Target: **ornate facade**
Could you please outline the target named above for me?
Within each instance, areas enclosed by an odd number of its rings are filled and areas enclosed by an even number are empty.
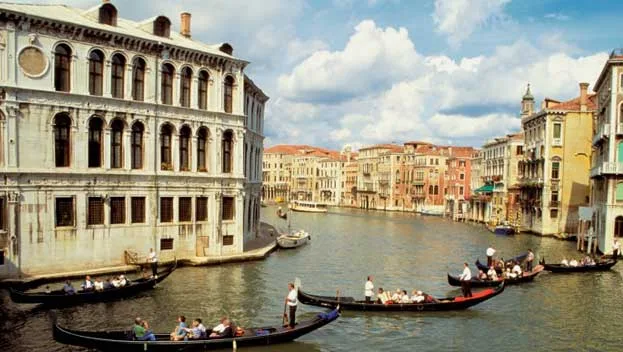
[[[5,176],[0,197],[2,216],[0,277],[11,277],[119,265],[124,263],[124,251],[146,253],[151,246],[158,251],[169,251],[178,258],[241,253],[245,241],[253,237],[258,229],[264,105],[268,98],[243,73],[248,62],[233,56],[233,48],[228,44],[211,46],[190,39],[190,14],[183,12],[181,33],[173,32],[169,19],[163,15],[140,23],[118,18],[115,6],[106,2],[89,10],[53,5],[0,4],[0,81],[2,92],[0,131],[0,166]]]

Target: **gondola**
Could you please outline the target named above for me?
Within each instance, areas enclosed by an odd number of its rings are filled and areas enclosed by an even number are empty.
[[[298,292],[298,301],[304,304],[326,307],[334,307],[339,305],[342,310],[361,311],[379,311],[400,312],[413,311],[411,312],[432,311],[442,311],[463,310],[483,302],[498,295],[504,291],[504,282],[495,288],[489,288],[478,292],[474,292],[472,297],[466,298],[462,296],[458,296],[446,298],[438,298],[437,302],[429,303],[388,304],[372,303],[368,303],[349,297],[321,296],[306,293],[299,289]]]
[[[96,302],[104,302],[116,300],[136,295],[141,292],[152,288],[158,283],[162,281],[170,275],[177,268],[177,260],[174,264],[159,272],[156,278],[142,278],[128,282],[130,283],[123,287],[107,289],[102,291],[78,291],[72,295],[67,295],[61,290],[56,290],[49,293],[41,292],[24,292],[10,287],[10,298],[16,303],[42,304],[53,307],[62,306],[68,306],[85,303]]]
[[[528,254],[527,252],[506,260],[505,261],[505,262],[512,261],[516,261],[520,263],[521,263],[527,258]],[[481,263],[478,258],[475,264],[479,270],[488,271],[489,267],[485,264]],[[498,267],[495,268],[496,272],[501,273],[502,269]]]
[[[538,274],[544,270],[544,267],[541,265],[537,265],[531,272],[525,273],[520,277],[512,279],[487,280],[480,280],[472,277],[471,284],[472,287],[495,287],[499,285],[503,282],[507,285],[515,285],[519,284],[533,281]],[[461,286],[461,282],[457,276],[453,276],[448,273],[447,275],[448,279],[448,283],[452,286]]]
[[[618,261],[613,259],[608,259],[598,262],[594,265],[579,265],[574,267],[570,266],[565,266],[561,264],[546,264],[543,259],[540,264],[544,266],[545,270],[547,270],[553,273],[565,273],[588,272],[603,271],[610,270]]]
[[[280,326],[244,329],[244,334],[232,338],[202,339],[182,341],[169,341],[169,334],[155,334],[157,341],[138,341],[130,339],[131,331],[99,331],[95,332],[71,330],[60,326],[55,322],[53,328],[53,336],[56,341],[65,344],[85,347],[105,351],[178,351],[227,349],[250,346],[263,346],[289,342],[320,328],[336,320],[339,316],[339,309],[337,308],[329,312],[317,314],[313,319],[299,322],[293,329]]]
[[[284,219],[284,220],[288,218],[287,214],[286,212],[280,213],[282,212],[278,212],[277,214],[279,218]]]

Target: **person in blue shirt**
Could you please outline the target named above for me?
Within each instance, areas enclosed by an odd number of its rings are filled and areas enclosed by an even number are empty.
[[[186,330],[187,326],[185,322],[186,318],[183,315],[179,316],[177,320],[178,324],[175,328],[171,333],[169,338],[173,341],[179,341],[183,340],[186,336],[187,332]]]
[[[75,290],[72,285],[70,281],[68,280],[67,280],[64,285],[63,288],[64,293],[67,295],[71,295],[75,294]]]

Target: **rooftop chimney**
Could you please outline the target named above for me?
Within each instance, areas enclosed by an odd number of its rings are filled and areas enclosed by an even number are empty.
[[[191,35],[190,27],[191,23],[191,14],[187,12],[182,12],[181,15],[181,27],[180,34],[190,39]]]
[[[110,3],[110,0],[102,0],[102,2],[103,4]]]
[[[580,111],[587,111],[587,106],[588,100],[587,91],[589,84],[590,83],[579,83],[580,91]]]

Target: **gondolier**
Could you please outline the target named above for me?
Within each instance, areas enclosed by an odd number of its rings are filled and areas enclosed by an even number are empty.
[[[493,263],[493,257],[496,251],[495,250],[495,249],[490,246],[486,251],[487,261],[487,267],[491,267]]]
[[[155,252],[154,252],[153,248],[150,248],[150,252],[148,256],[148,259],[151,266],[152,272],[152,277],[153,277],[157,279],[157,277],[158,259]]]
[[[620,247],[621,247],[619,240],[615,238],[614,240],[613,247],[613,252],[612,257],[614,260],[618,260],[618,255],[620,251]]]
[[[533,262],[535,258],[534,254],[532,251],[532,249],[530,249],[529,248],[528,253],[526,260],[526,269],[529,273],[530,272],[533,270]]]
[[[461,280],[462,288],[463,293],[464,297],[472,297],[471,288],[471,278],[472,280],[471,270],[470,270],[467,262],[464,263],[464,268],[463,272],[459,278]]]
[[[289,326],[292,330],[295,326],[296,312],[298,300],[297,299],[297,292],[295,288],[293,283],[289,283],[288,286],[289,293],[288,294],[285,301],[289,309]]]
[[[372,298],[374,294],[374,286],[372,280],[372,276],[368,276],[365,285],[365,299],[366,303],[370,303],[372,302]]]

